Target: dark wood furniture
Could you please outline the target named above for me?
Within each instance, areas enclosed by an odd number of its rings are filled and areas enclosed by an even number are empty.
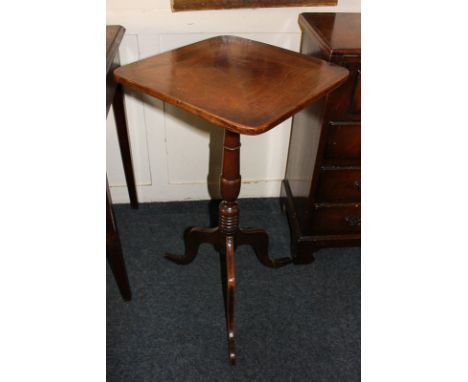
[[[360,48],[360,14],[342,13],[304,13],[299,16],[299,23],[303,31],[301,51],[304,55],[320,58],[345,67],[349,69],[350,75],[345,84],[319,102],[295,115],[292,127],[286,174],[282,189],[282,202],[291,226],[293,259],[296,264],[310,263],[314,260],[313,253],[321,248],[327,247],[360,246],[360,95],[361,91]]]
[[[117,133],[130,200],[132,208],[138,208],[138,204],[133,169],[125,112],[122,86],[115,81],[113,74],[113,70],[120,66],[118,52],[118,48],[123,37],[125,30],[122,26],[106,26],[106,113],[107,115],[112,104],[115,117]],[[122,296],[127,301],[131,299],[131,293],[120,240],[112,207],[112,202],[108,182],[106,178],[106,253],[109,264],[113,273]]]
[[[239,209],[237,199],[241,185],[240,167],[240,134],[257,135],[267,131],[299,110],[321,97],[344,81],[349,74],[346,69],[287,50],[245,39],[231,36],[220,36],[158,55],[122,67],[114,71],[117,81],[124,85],[175,105],[201,117],[225,129],[222,171],[220,184],[223,200],[219,206],[219,226],[215,228],[193,228],[188,231],[185,238],[186,250],[184,256],[166,255],[168,259],[180,264],[189,264],[195,257],[201,243],[210,243],[226,255],[227,281],[226,305],[229,354],[230,363],[235,364],[234,301],[235,284],[234,253],[236,246],[249,245],[254,247],[257,257],[263,265],[274,268],[288,264],[291,258],[271,259],[268,255],[268,234],[262,229],[239,229]]]
[[[315,6],[331,6],[337,4],[337,0],[172,0],[172,9],[175,11],[202,10],[211,9],[227,9],[236,8],[281,7]]]

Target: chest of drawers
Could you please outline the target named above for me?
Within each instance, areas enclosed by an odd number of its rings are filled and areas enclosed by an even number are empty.
[[[321,101],[296,114],[293,121],[286,173],[282,188],[282,203],[291,227],[292,237],[292,252],[295,263],[308,263],[314,260],[313,253],[319,249],[326,247],[339,247],[360,245],[360,160],[361,152],[360,135],[361,89],[360,14],[350,13],[305,13],[300,15],[299,22],[303,32],[302,37],[301,50],[303,54],[314,56],[345,67],[350,70],[350,75],[346,83],[334,91]]]

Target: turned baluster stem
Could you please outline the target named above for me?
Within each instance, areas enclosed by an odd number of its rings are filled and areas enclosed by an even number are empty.
[[[224,235],[233,235],[239,230],[239,209],[236,201],[239,194],[241,185],[240,166],[240,134],[225,130],[224,137],[223,160],[222,173],[220,179],[221,194],[223,199],[219,207],[219,224],[220,232]]]
[[[236,235],[239,231],[239,208],[236,201],[240,191],[241,182],[240,169],[240,135],[229,131],[225,129],[224,138],[223,158],[222,173],[220,179],[221,194],[223,199],[219,207],[219,231],[221,240],[225,242],[227,277],[227,282],[226,305],[228,338],[229,360],[232,366],[236,362],[235,339],[234,305],[235,293],[235,274],[234,257],[235,245],[234,241]]]

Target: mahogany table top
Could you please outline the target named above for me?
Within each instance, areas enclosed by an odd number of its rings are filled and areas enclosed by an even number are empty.
[[[272,128],[298,111],[340,85],[348,76],[348,70],[321,60],[273,46],[242,38],[231,36],[219,36],[151,57],[117,68],[114,73],[117,81],[128,87],[175,105],[233,132],[252,135],[260,134]]]

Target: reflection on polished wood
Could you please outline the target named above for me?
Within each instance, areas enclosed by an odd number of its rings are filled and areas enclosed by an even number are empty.
[[[260,262],[267,267],[277,268],[292,262],[289,257],[273,260],[268,255],[268,235],[263,229],[239,229],[239,207],[237,201],[241,186],[240,165],[240,134],[256,135],[267,131],[299,110],[325,95],[345,81],[348,75],[348,70],[321,60],[304,56],[294,52],[254,41],[232,36],[220,36],[148,58],[119,68],[114,72],[117,81],[130,88],[166,101],[224,128],[223,162],[220,183],[222,201],[219,206],[219,226],[215,228],[193,228],[186,233],[184,256],[166,255],[168,259],[180,264],[189,264],[196,256],[201,243],[209,243],[226,256],[227,278],[226,308],[229,360],[232,365],[236,362],[234,307],[235,287],[235,272],[234,259],[235,249],[240,245],[249,245],[253,247]]]
[[[327,59],[332,55],[361,55],[361,13],[302,13],[299,17],[299,23],[304,32],[311,38],[315,39],[321,50]]]
[[[177,106],[231,131],[243,134],[255,135],[266,132],[304,107],[321,97],[344,81],[348,75],[347,69],[284,49],[250,40],[232,36],[220,36],[157,55],[119,68],[114,73],[118,82],[129,88],[145,93]]]

